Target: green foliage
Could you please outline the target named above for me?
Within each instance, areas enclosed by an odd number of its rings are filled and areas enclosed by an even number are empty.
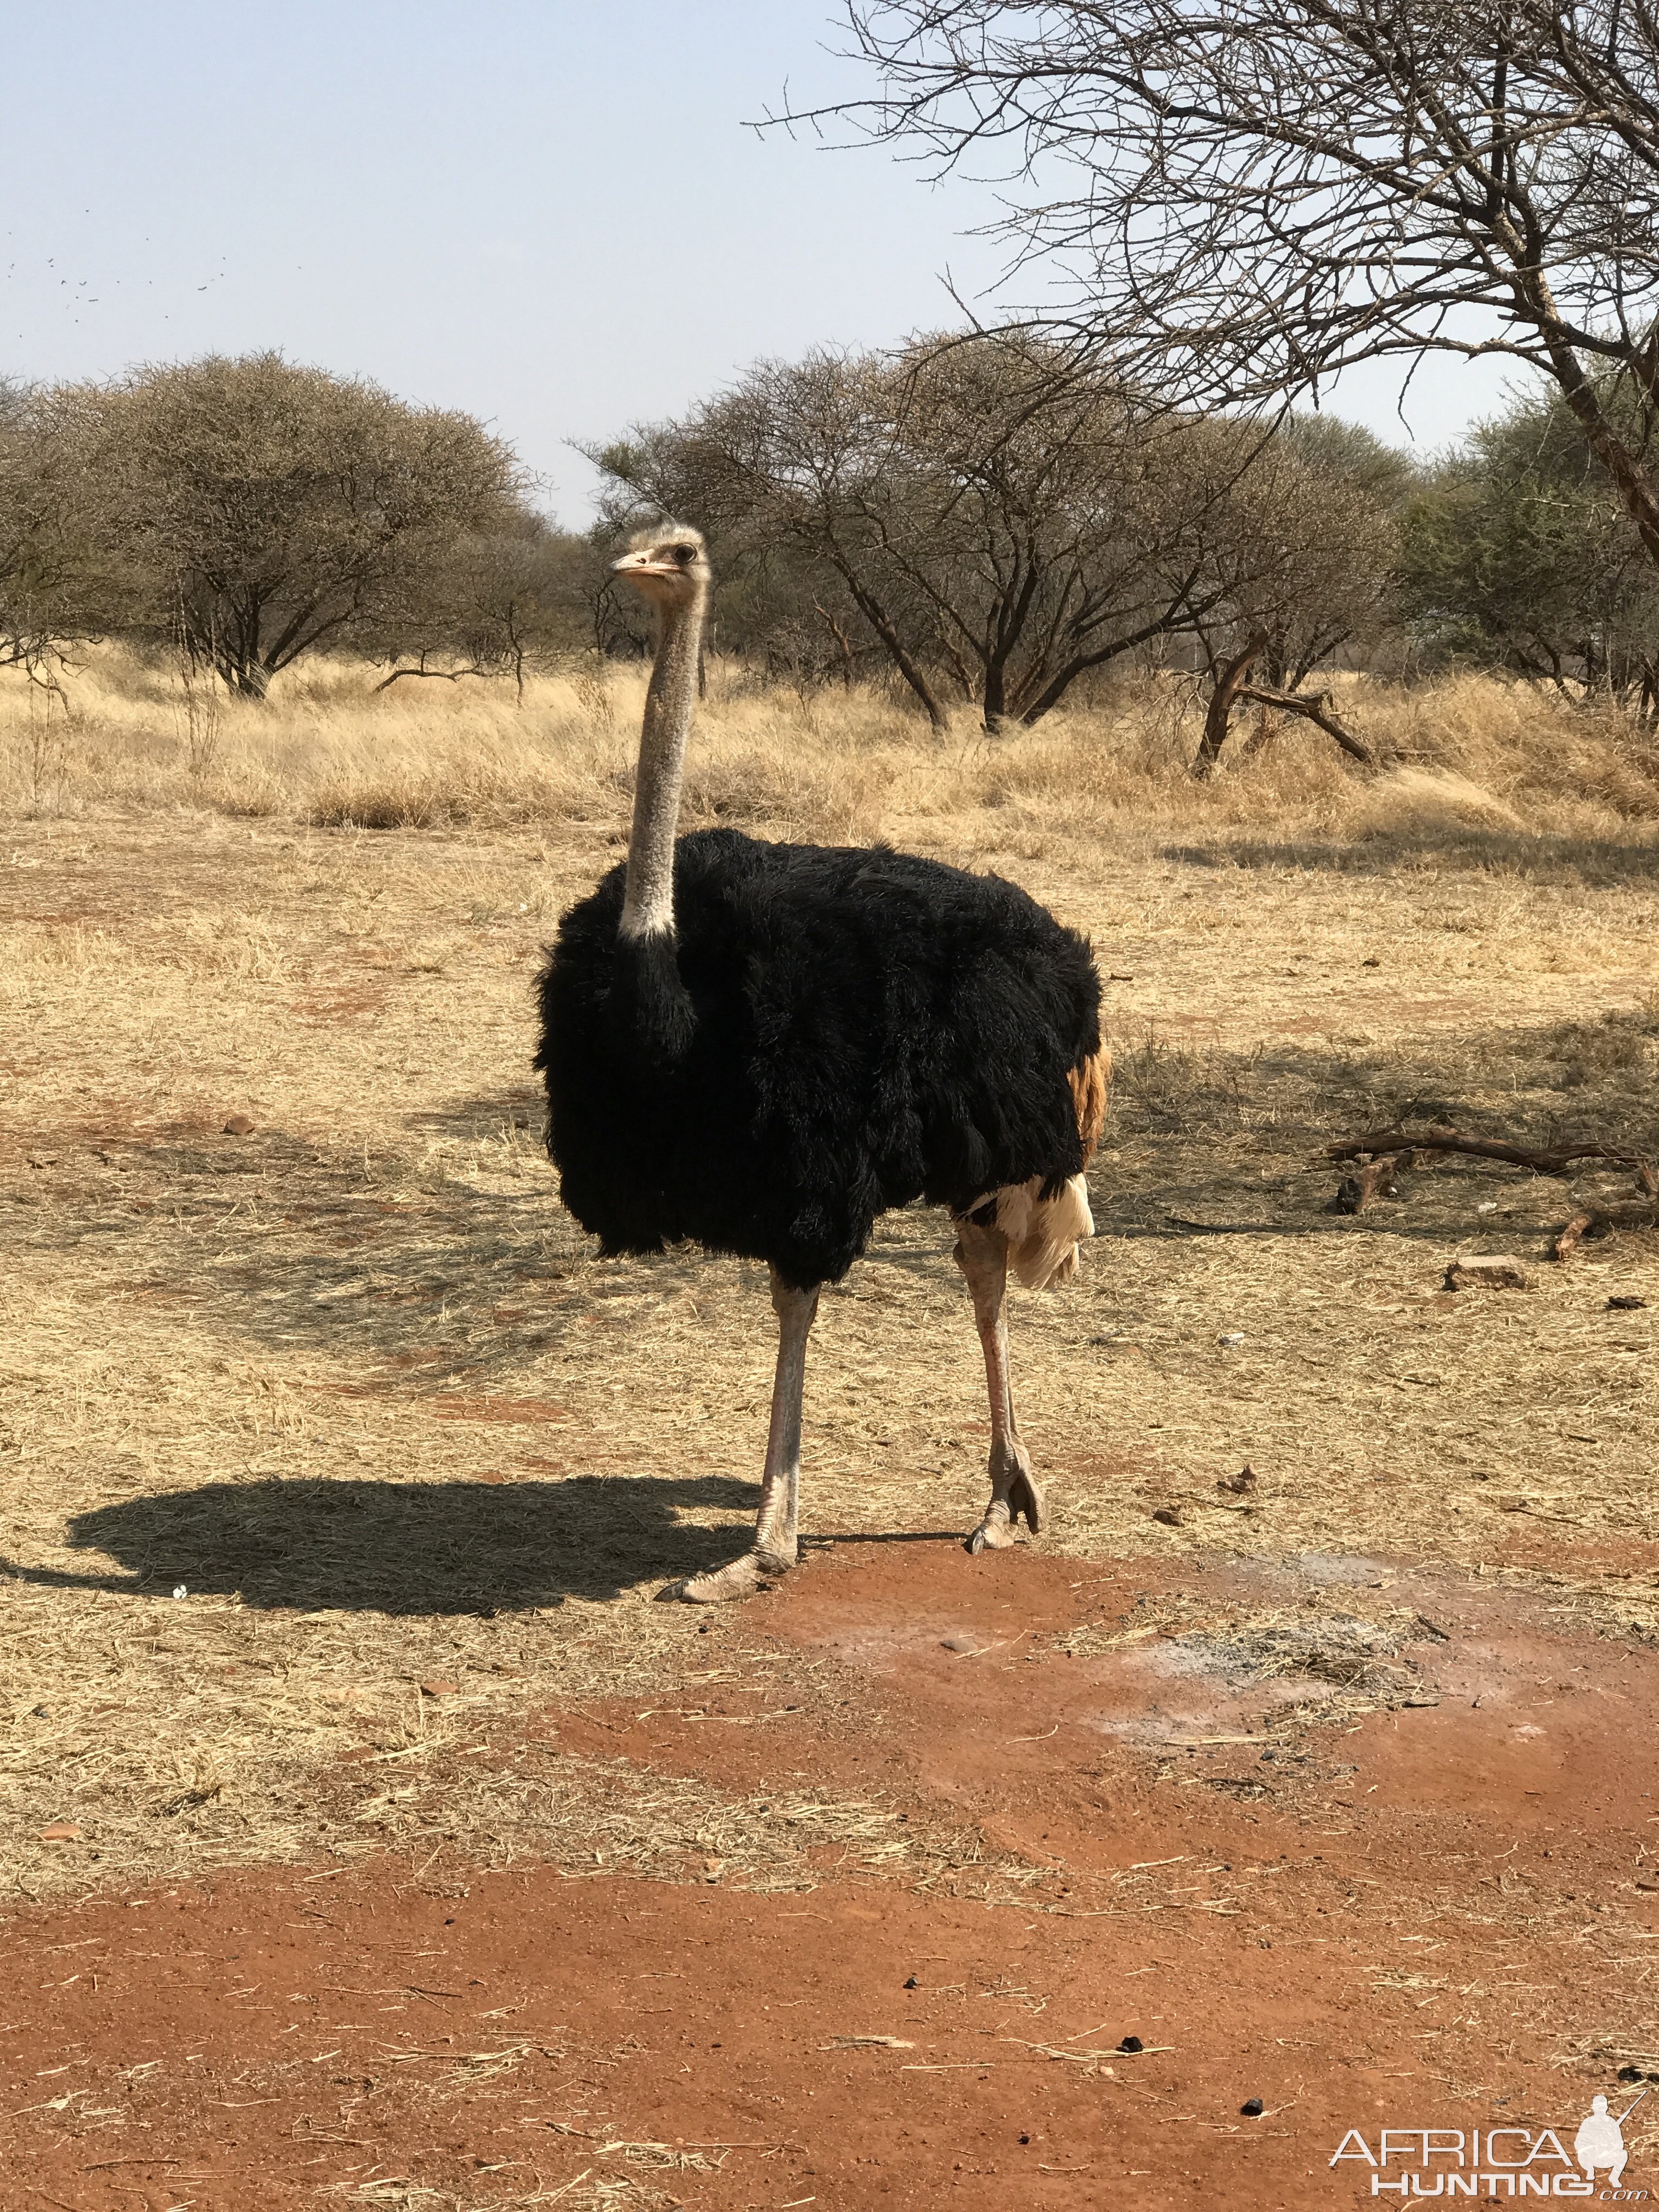
[[[593,598],[605,571],[602,556],[591,540],[558,531],[539,516],[523,513],[496,529],[437,539],[426,546],[392,604],[360,629],[361,647],[392,665],[382,690],[404,678],[511,676],[521,698],[526,674],[592,645]]]
[[[1659,586],[1626,501],[1591,452],[1577,422],[1559,400],[1528,396],[1477,431],[1406,506],[1401,568],[1421,651],[1431,660],[1459,659],[1514,672],[1577,696],[1600,691],[1651,712],[1659,665]],[[1607,412],[1620,408],[1619,394],[1602,395]]]
[[[94,563],[68,524],[62,459],[45,423],[40,394],[21,386],[0,382],[0,666],[21,667],[35,681],[52,685],[65,654],[77,643],[97,635],[106,627],[104,592]]]
[[[240,692],[262,697],[272,675],[311,649],[359,644],[415,616],[427,593],[422,579],[463,538],[511,530],[523,520],[520,477],[509,450],[465,414],[406,405],[373,384],[296,366],[272,353],[142,369],[112,383],[63,387],[49,396],[47,427],[61,471],[69,526],[101,568],[109,625],[135,637],[172,638]]]

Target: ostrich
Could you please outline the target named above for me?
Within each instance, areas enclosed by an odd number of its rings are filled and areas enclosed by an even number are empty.
[[[711,573],[700,533],[671,524],[638,536],[611,571],[655,605],[660,637],[647,696],[628,859],[564,916],[538,984],[550,1150],[568,1208],[608,1255],[655,1253],[680,1240],[769,1262],[780,1343],[754,1545],[730,1564],[672,1585],[663,1595],[702,1603],[745,1597],[796,1563],[804,1359],[823,1285],[839,1281],[865,1249],[878,1215],[920,1197],[950,1208],[983,1350],[991,1405],[990,1502],[966,1542],[972,1553],[1012,1545],[1018,1519],[1039,1530],[1044,1505],[1012,1406],[1004,1299],[1007,1273],[1038,1289],[1076,1273],[1079,1239],[1093,1233],[1083,1174],[1103,1121],[1109,1063],[1098,1036],[1099,981],[1087,943],[1012,884],[879,847],[847,849],[761,842],[724,828],[675,837]]]

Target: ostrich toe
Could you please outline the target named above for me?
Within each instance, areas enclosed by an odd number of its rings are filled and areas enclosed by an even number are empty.
[[[975,1558],[985,1549],[1008,1548],[1017,1542],[1007,1504],[1001,1500],[993,1498],[981,1522],[966,1539],[966,1547]]]
[[[739,1601],[772,1585],[787,1573],[793,1562],[757,1548],[719,1568],[685,1579],[665,1589],[662,1595],[698,1605]]]
[[[1042,1525],[1043,1496],[1027,1465],[1015,1469],[1010,1480],[1006,1498],[1011,1519],[1016,1521],[1024,1517],[1032,1535],[1039,1534]]]
[[[1014,1523],[1023,1516],[1032,1535],[1041,1532],[1044,1501],[1023,1449],[1016,1444],[1002,1455],[994,1449],[991,1470],[992,1496],[981,1522],[966,1540],[966,1548],[975,1557],[986,1549],[1010,1548],[1017,1540]]]

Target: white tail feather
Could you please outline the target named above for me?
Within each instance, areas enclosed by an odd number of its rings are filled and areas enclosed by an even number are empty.
[[[1018,1280],[1027,1288],[1039,1291],[1071,1279],[1078,1273],[1079,1241],[1095,1234],[1085,1178],[1081,1174],[1072,1177],[1052,1199],[1041,1197],[1042,1178],[997,1190],[995,1225],[1009,1241],[1009,1262]]]

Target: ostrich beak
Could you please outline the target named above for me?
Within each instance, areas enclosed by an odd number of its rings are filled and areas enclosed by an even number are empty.
[[[647,552],[633,552],[623,556],[611,564],[611,574],[630,580],[640,577],[672,577],[684,573],[678,564],[653,560]]]

